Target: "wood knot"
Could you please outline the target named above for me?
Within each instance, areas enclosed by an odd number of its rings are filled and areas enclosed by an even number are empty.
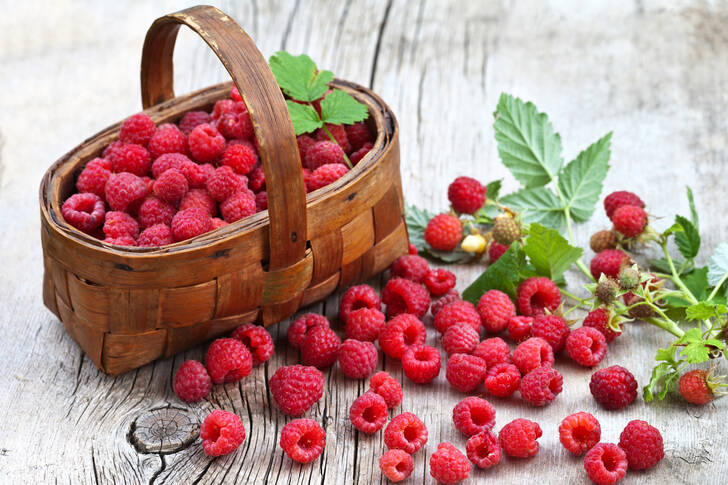
[[[148,410],[138,417],[131,423],[127,438],[139,453],[147,454],[151,453],[172,454],[186,448],[194,442],[199,434],[199,425],[196,417],[184,409],[172,407],[166,407]]]

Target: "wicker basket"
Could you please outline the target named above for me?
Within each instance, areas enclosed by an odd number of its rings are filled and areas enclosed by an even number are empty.
[[[113,125],[82,143],[55,163],[45,175],[40,185],[41,231],[45,270],[43,286],[44,302],[99,369],[113,376],[134,369],[158,358],[170,356],[250,321],[270,325],[293,314],[297,309],[382,271],[398,256],[407,252],[408,238],[403,216],[397,122],[387,105],[369,89],[337,79],[333,84],[369,107],[369,124],[377,134],[373,149],[347,174],[333,184],[306,195],[296,139],[284,99],[266,62],[248,35],[229,17],[213,7],[195,7],[155,20],[147,34],[143,50],[141,74],[142,102],[146,113],[157,123],[174,122],[189,110],[209,109],[229,93],[231,83],[220,84],[179,98],[174,98],[172,57],[177,31],[183,23],[199,34],[219,57],[243,96],[253,121],[268,190],[268,210],[193,239],[159,248],[120,249],[84,234],[67,224],[61,216],[60,205],[73,192],[76,176],[87,161],[99,155],[103,148],[117,138],[120,124]]]

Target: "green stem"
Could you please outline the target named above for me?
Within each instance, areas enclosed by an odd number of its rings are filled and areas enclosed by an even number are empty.
[[[710,294],[707,299],[707,301],[711,301],[718,291],[722,285],[728,278],[728,273],[726,273],[716,285]]]
[[[644,319],[644,321],[664,330],[670,333],[679,338],[684,335],[684,331],[678,327],[676,323],[671,320],[667,321],[652,317]]]
[[[562,288],[559,288],[560,292],[565,296],[574,300],[582,304],[584,304],[589,299],[584,299],[579,297],[572,293]]]
[[[327,128],[325,122],[322,126],[322,128],[327,135],[332,141],[338,145],[337,141]],[[349,158],[346,154],[342,147],[342,152],[344,156],[346,163],[349,169],[350,169],[354,168]]]
[[[569,242],[572,246],[576,246],[575,239],[573,233],[570,211],[570,207],[560,190],[555,179],[552,175],[551,180],[554,186],[556,193],[564,207],[563,209],[566,221],[568,238],[569,238]],[[596,281],[581,259],[580,257],[575,263],[576,265],[589,280],[596,282]]]
[[[684,297],[694,304],[698,304],[698,301],[689,289],[685,285],[682,281],[677,273],[676,269],[667,249],[667,245],[664,242],[660,244],[673,276],[672,281],[685,293]]]

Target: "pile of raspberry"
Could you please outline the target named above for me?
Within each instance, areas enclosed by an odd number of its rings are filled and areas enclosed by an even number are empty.
[[[76,192],[62,204],[62,215],[67,223],[79,230],[112,245],[122,246],[159,247],[198,236],[267,209],[266,180],[260,161],[253,125],[246,106],[237,90],[233,87],[230,98],[219,100],[211,111],[189,111],[178,122],[156,125],[146,113],[134,114],[122,123],[118,139],[107,146],[100,156],[88,162],[76,178]],[[352,125],[330,125],[311,134],[298,136],[297,141],[302,165],[301,169],[307,192],[319,189],[337,180],[349,171],[346,158],[356,165],[373,147],[374,136],[366,123],[360,122]]]

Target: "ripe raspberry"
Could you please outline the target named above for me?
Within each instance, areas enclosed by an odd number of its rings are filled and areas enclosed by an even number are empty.
[[[611,485],[619,481],[626,475],[627,467],[627,461],[625,453],[619,446],[611,443],[599,443],[586,453],[584,461],[584,467],[589,478],[597,485]]]
[[[494,263],[506,252],[509,247],[508,245],[504,245],[497,242],[498,241],[492,241],[488,249],[489,260],[490,264]]]
[[[228,223],[223,220],[219,218],[216,217],[211,219],[211,230],[215,230],[228,225]]]
[[[451,289],[450,291],[440,298],[436,300],[432,301],[431,308],[431,313],[433,317],[436,317],[440,310],[450,303],[461,300],[459,293],[455,289]]]
[[[115,238],[105,238],[103,241],[106,243],[119,246],[136,246],[136,240],[131,236],[126,235]]]
[[[371,434],[381,429],[386,423],[388,415],[387,405],[383,398],[378,394],[368,391],[357,398],[352,404],[349,411],[349,418],[353,426],[360,431],[367,434]]]
[[[154,160],[165,153],[187,153],[187,137],[174,124],[163,124],[158,126],[155,132],[147,144],[147,148]]]
[[[205,454],[212,457],[225,455],[230,453],[237,449],[243,442],[245,438],[245,430],[240,417],[235,414],[222,410],[213,410],[203,421],[200,427],[200,436]]]
[[[568,335],[566,342],[566,349],[569,356],[578,364],[587,367],[592,367],[600,363],[606,354],[607,348],[606,339],[603,334],[596,329],[589,327],[581,327]]]
[[[127,213],[118,211],[111,211],[106,213],[104,221],[103,231],[105,236],[108,238],[118,238],[124,236],[129,236],[136,238],[139,233],[139,225],[135,219]]]
[[[226,145],[224,136],[211,124],[202,124],[195,127],[190,134],[188,140],[189,150],[193,158],[199,162],[212,162],[220,157],[225,150]]]
[[[257,212],[267,210],[268,206],[267,191],[262,191],[255,194],[255,203]]]
[[[364,122],[358,122],[351,125],[346,125],[345,128],[346,136],[351,146],[351,151],[356,151],[360,149],[368,143],[374,143],[374,138],[368,125]]]
[[[232,86],[230,96],[233,101],[238,102],[242,101],[242,97],[239,91],[236,86]]]
[[[335,332],[328,326],[319,325],[313,327],[307,332],[301,347],[301,360],[304,365],[312,365],[318,368],[325,368],[331,366],[337,359],[341,341]]]
[[[407,314],[402,314],[393,318],[385,324],[381,331],[378,339],[381,350],[387,355],[392,358],[401,359],[406,349],[413,345],[420,344],[424,344],[426,337],[426,331],[423,323],[413,315]]]
[[[307,189],[309,193],[328,185],[345,175],[349,170],[346,165],[339,163],[327,163],[316,168],[311,174],[307,183]]]
[[[511,243],[520,239],[521,235],[521,229],[519,223],[512,218],[507,216],[500,216],[495,219],[492,231],[493,239],[497,242],[506,246],[510,245]]]
[[[570,415],[563,419],[558,429],[560,441],[565,448],[573,454],[578,456],[582,455],[598,443],[601,437],[601,428],[597,419],[591,414],[587,412],[578,412]]]
[[[301,162],[304,167],[306,166],[304,162],[305,162],[306,155],[308,151],[316,142],[311,136],[305,134],[297,136],[297,144],[299,152]]]
[[[106,212],[104,202],[98,195],[91,193],[77,193],[69,197],[64,203],[61,209],[61,212],[66,222],[72,226],[84,232],[89,233],[100,227],[105,218]]]
[[[425,275],[424,284],[432,296],[441,296],[447,294],[450,290],[454,288],[456,281],[455,275],[450,271],[442,269],[436,269],[430,271]]]
[[[428,432],[424,423],[414,414],[409,412],[405,412],[394,417],[387,425],[384,432],[384,443],[390,449],[401,449],[409,454],[413,454],[423,447],[426,443],[428,438]]]
[[[629,256],[621,250],[613,249],[608,249],[599,253],[591,260],[590,269],[592,275],[597,282],[602,273],[612,278],[617,278],[621,268],[629,263]]]
[[[238,175],[228,166],[222,166],[217,168],[213,174],[207,179],[206,186],[208,192],[215,201],[222,202],[226,200],[234,194],[241,191],[246,188],[243,178]]]
[[[535,317],[531,330],[531,334],[535,337],[540,337],[550,344],[555,354],[559,353],[564,347],[570,331],[563,318],[555,315],[543,315]]]
[[[180,170],[185,162],[189,161],[191,162],[187,156],[181,153],[165,153],[153,161],[151,168],[153,178],[158,178],[166,171],[173,168],[179,170]]]
[[[488,367],[492,366],[499,363],[510,363],[512,359],[510,350],[507,344],[499,337],[494,337],[483,340],[476,348],[473,352],[473,355],[480,358],[485,361]]]
[[[211,119],[210,115],[204,111],[190,111],[185,113],[181,119],[178,124],[180,130],[184,135],[188,136],[196,126],[203,124],[210,123]]]
[[[188,192],[185,195],[180,202],[179,206],[179,210],[184,210],[192,208],[198,208],[202,209],[213,216],[217,213],[217,204],[210,196],[206,189],[192,189]]]
[[[524,375],[534,369],[543,365],[551,365],[555,362],[552,348],[547,341],[538,337],[532,337],[517,346],[513,353],[513,362],[518,368],[520,372]]]
[[[442,337],[442,346],[449,355],[460,353],[461,354],[471,354],[479,342],[479,333],[466,323],[457,323],[447,328]]]
[[[301,416],[323,396],[324,376],[319,370],[312,366],[292,365],[278,368],[269,381],[271,394],[279,408],[286,414],[293,417]]]
[[[553,281],[545,277],[531,277],[523,281],[519,286],[517,292],[517,298],[518,310],[521,315],[530,316],[544,315],[547,312],[552,312],[558,307],[561,302],[561,296],[560,291]]]
[[[373,343],[366,341],[362,341],[351,339],[347,339],[341,345],[338,355],[338,361],[342,371],[346,377],[353,379],[363,379],[371,375],[378,363],[378,355],[377,350]]]
[[[404,374],[412,381],[419,384],[425,384],[431,382],[439,375],[441,366],[441,357],[439,351],[433,347],[422,344],[415,344],[406,348],[401,357],[402,367]]]
[[[230,196],[230,197],[220,204],[220,211],[225,221],[229,223],[232,223],[251,215],[255,213],[256,209],[255,202],[255,198],[252,192],[248,190],[242,190]]]
[[[408,313],[421,319],[427,312],[429,308],[430,300],[429,294],[424,286],[402,278],[392,278],[387,283],[382,291],[382,301],[386,306],[386,314],[389,319],[403,313]]]
[[[492,333],[496,333],[500,332],[506,328],[510,318],[516,315],[516,310],[514,304],[506,294],[498,290],[490,290],[482,295],[477,305],[477,310],[481,318],[481,321],[487,332]]]
[[[286,454],[293,460],[299,463],[310,463],[320,456],[324,449],[326,438],[326,433],[319,423],[310,419],[301,418],[293,420],[284,426],[281,432],[280,445]]]
[[[608,309],[600,307],[593,310],[586,316],[582,324],[585,327],[590,327],[594,328],[604,335],[607,343],[611,342],[622,333],[615,331],[609,326],[610,312]]]
[[[182,400],[186,402],[198,402],[205,398],[210,393],[212,386],[212,381],[205,367],[201,362],[194,360],[187,360],[180,365],[176,372],[174,377],[173,388],[176,395]]]
[[[344,152],[348,154],[353,150],[347,136],[345,126],[343,125],[326,124],[326,127],[336,141],[336,142]],[[325,141],[329,142],[331,139],[323,129],[316,130],[316,140],[319,142]]]
[[[590,384],[590,391],[597,402],[606,409],[611,410],[621,409],[633,402],[637,395],[637,382],[632,374],[627,369],[616,365],[596,371],[591,377]]]
[[[119,140],[116,140],[108,145],[102,152],[102,159],[109,161],[116,153],[120,147],[121,147],[125,144]],[[106,167],[103,167],[111,171],[110,161]]]
[[[610,230],[600,230],[592,235],[590,238],[590,248],[596,253],[598,253],[608,249],[615,249],[617,245],[617,238],[614,232]]]
[[[604,276],[599,278],[599,280],[595,289],[594,293],[598,301],[606,305],[611,305],[614,301],[619,290],[619,285],[611,278]]]
[[[212,120],[216,120],[225,114],[233,112],[235,105],[235,101],[231,99],[223,99],[216,102],[210,115]]]
[[[637,470],[645,470],[651,468],[664,458],[663,439],[658,429],[641,420],[632,420],[626,426],[620,435],[619,447],[625,452],[630,469]]]
[[[501,451],[497,436],[491,431],[485,431],[469,438],[466,444],[466,453],[469,460],[481,469],[486,469],[498,464],[501,458]]]
[[[137,201],[141,201],[148,193],[148,187],[143,179],[133,174],[124,172],[117,174],[112,174],[106,184],[105,189],[105,199],[113,210],[125,211],[134,205]]]
[[[151,167],[151,156],[147,149],[142,146],[134,144],[127,144],[118,148],[111,160],[112,171],[116,173],[125,172],[133,173],[135,175],[142,176],[147,175]]]
[[[330,141],[318,141],[306,151],[305,159],[303,161],[305,167],[311,170],[315,170],[320,167],[327,164],[345,164],[344,152],[340,146]]]
[[[473,355],[463,354],[454,354],[448,360],[446,368],[446,379],[453,387],[462,392],[469,392],[474,391],[485,378],[487,370],[487,363],[482,359]]]
[[[430,458],[430,475],[439,482],[444,484],[451,485],[459,483],[468,478],[471,470],[470,464],[464,455],[450,443],[445,442],[439,444],[437,449]]]
[[[254,128],[252,121],[246,107],[241,101],[235,104],[234,112],[227,113],[223,115],[217,120],[216,127],[223,136],[228,139],[235,139],[248,140],[253,139],[255,135]]]
[[[520,418],[512,421],[503,427],[499,435],[499,441],[503,452],[507,455],[512,457],[523,458],[531,457],[537,454],[539,450],[539,446],[537,440],[542,434],[542,430],[538,424],[526,419]]]
[[[297,318],[288,328],[287,337],[290,345],[296,348],[301,348],[307,334],[313,327],[322,325],[330,328],[330,324],[328,320],[325,316],[313,313],[305,313]]]
[[[174,206],[161,200],[154,196],[147,196],[138,208],[138,219],[142,228],[147,228],[159,224],[170,225],[175,213],[177,212]]]
[[[252,362],[254,366],[260,365],[269,359],[272,355],[274,351],[274,344],[270,333],[263,327],[259,325],[249,324],[244,324],[233,331],[230,337],[240,341],[246,346],[252,357]]]
[[[211,230],[211,219],[208,213],[202,209],[196,208],[189,208],[191,209],[182,210],[176,213],[171,222],[171,227],[173,235],[176,241],[182,241],[205,233]]]
[[[265,174],[263,169],[261,165],[259,165],[251,171],[248,175],[249,179],[249,188],[255,192],[265,189],[266,185]]]
[[[708,374],[705,370],[699,369],[695,369],[684,374],[679,380],[678,385],[678,389],[683,398],[688,402],[697,405],[702,405],[706,404],[714,399],[713,390],[708,383]]]
[[[353,166],[356,166],[369,152],[373,148],[373,144],[369,143],[364,144],[359,150],[353,152],[349,157],[351,162]]]
[[[452,415],[455,428],[468,437],[476,435],[483,432],[489,431],[495,426],[496,416],[496,409],[486,400],[475,396],[471,396],[464,399],[454,406]]]
[[[509,338],[517,343],[524,341],[531,336],[531,327],[535,318],[524,316],[516,316],[509,319],[507,329]]]
[[[404,480],[410,476],[414,468],[412,456],[402,450],[396,449],[385,452],[379,459],[379,465],[382,472],[389,480],[396,483]]]
[[[514,364],[506,363],[498,363],[488,368],[484,383],[488,392],[494,396],[503,398],[512,395],[520,386],[521,375],[518,369]]]
[[[480,316],[473,305],[469,302],[461,300],[457,300],[447,305],[440,310],[435,317],[434,322],[435,327],[442,335],[450,326],[461,323],[466,324],[479,333],[481,325]]]
[[[102,160],[104,159],[97,158],[88,163],[78,177],[76,183],[76,187],[79,193],[88,192],[95,194],[103,199],[105,196],[105,185],[111,175],[110,170],[103,168],[103,166],[98,163],[92,163],[96,160]]]
[[[614,225],[615,230],[628,238],[637,236],[643,232],[647,223],[647,213],[641,207],[626,205],[618,208],[613,214],[611,219]]]
[[[399,405],[403,398],[403,392],[399,382],[386,372],[380,371],[372,376],[369,382],[370,390],[382,396],[386,403],[388,408],[393,408]]]
[[[559,372],[549,366],[541,366],[527,373],[521,380],[519,389],[522,397],[525,401],[534,406],[544,406],[551,403],[562,390],[563,378]]]
[[[232,338],[221,338],[212,342],[209,347],[206,356],[205,363],[213,383],[218,384],[232,382],[236,382],[249,375],[252,369],[252,357],[250,353],[243,343],[236,339]]]
[[[615,211],[620,207],[626,205],[636,206],[641,208],[645,208],[645,204],[636,194],[626,191],[615,191],[606,196],[604,200],[604,206],[607,217],[611,219]]]
[[[154,193],[159,199],[172,204],[177,204],[187,192],[189,188],[187,180],[183,174],[179,170],[173,169],[167,169],[154,183]]]
[[[221,161],[222,165],[230,166],[235,172],[242,175],[246,175],[255,167],[258,162],[258,157],[253,147],[242,144],[230,145],[225,151]]]
[[[171,229],[167,224],[155,224],[143,230],[137,240],[137,245],[140,247],[158,247],[174,243],[174,240]]]
[[[472,214],[482,207],[485,202],[486,192],[486,187],[481,184],[478,180],[468,177],[462,176],[457,178],[448,186],[448,198],[454,210],[461,213]]]
[[[381,331],[385,324],[385,317],[382,312],[374,308],[361,308],[350,312],[345,324],[345,329],[346,337],[352,339],[374,342],[378,339]]]
[[[394,260],[390,268],[391,277],[404,278],[421,284],[430,270],[427,260],[417,255],[403,255]]]
[[[444,251],[453,251],[458,245],[462,238],[462,226],[460,221],[457,217],[447,214],[440,214],[433,217],[427,224],[424,235],[425,241],[434,249]]]
[[[339,317],[343,322],[347,322],[349,314],[353,311],[362,308],[367,308],[381,310],[381,301],[375,290],[370,285],[353,286],[347,289],[342,296],[340,304]]]
[[[410,243],[408,249],[408,254],[413,255],[417,255],[418,253],[417,247],[414,244]]]
[[[214,167],[210,164],[206,164],[200,165],[190,160],[188,160],[183,162],[180,170],[187,180],[190,188],[205,188],[208,179],[211,174],[214,173]]]
[[[137,144],[142,146],[146,146],[155,131],[155,123],[149,116],[144,113],[138,113],[126,119],[122,124],[120,129],[119,140],[126,144]]]

